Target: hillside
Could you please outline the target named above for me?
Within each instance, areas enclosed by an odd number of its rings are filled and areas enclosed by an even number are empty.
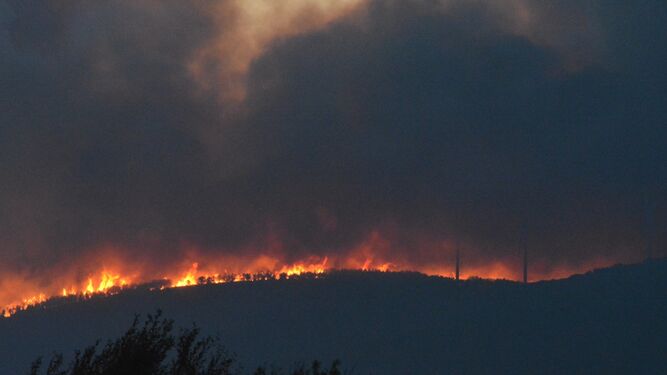
[[[31,360],[38,355],[47,355],[56,350],[68,353],[100,339],[118,337],[131,322],[135,313],[144,314],[160,309],[182,326],[199,325],[205,333],[217,335],[248,369],[267,362],[287,367],[298,361],[342,359],[344,367],[356,374],[530,373],[666,373],[667,366],[667,260],[662,259],[636,265],[618,266],[560,280],[525,285],[504,281],[471,280],[462,282],[410,273],[338,272],[321,279],[274,281],[199,286],[152,292],[133,290],[114,296],[26,311],[0,321],[0,374],[26,373]]]

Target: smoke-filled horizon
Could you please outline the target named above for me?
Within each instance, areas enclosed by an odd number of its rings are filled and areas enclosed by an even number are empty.
[[[368,257],[425,270],[452,268],[456,244],[462,246],[463,267],[519,267],[523,245],[540,275],[644,258],[649,246],[654,256],[665,255],[667,105],[667,4],[663,1],[565,1],[383,0],[104,1],[5,1],[0,6],[0,288],[15,288],[5,275],[18,275],[45,285],[51,273],[79,269],[82,279],[99,270],[105,257],[157,268],[191,261],[195,252],[205,259],[269,255],[288,263],[314,257]]]

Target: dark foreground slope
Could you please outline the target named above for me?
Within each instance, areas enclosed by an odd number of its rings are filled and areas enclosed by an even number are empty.
[[[537,373],[667,373],[667,261],[659,260],[631,266],[619,266],[564,280],[523,285],[509,282],[469,281],[457,284],[452,280],[426,277],[418,274],[336,273],[324,279],[211,285],[154,292],[132,291],[113,297],[53,307],[47,310],[31,310],[0,322],[0,374],[25,373],[32,359],[39,354],[49,355],[53,350],[69,352],[95,341],[119,336],[130,323],[136,313],[154,312],[158,307],[183,327],[195,322],[208,334],[217,334],[248,368],[264,363],[274,363],[287,367],[298,361],[342,359],[344,367],[358,374]]]

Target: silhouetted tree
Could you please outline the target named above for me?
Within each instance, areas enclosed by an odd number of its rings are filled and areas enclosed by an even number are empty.
[[[54,354],[46,370],[47,375],[169,375],[227,375],[232,373],[233,360],[212,337],[199,338],[200,331],[196,327],[182,331],[179,337],[173,336],[173,321],[162,317],[159,311],[154,315],[149,315],[142,326],[136,316],[131,326],[122,337],[107,344],[98,352],[98,343],[76,352],[73,359],[66,369],[63,369],[64,363],[62,354]],[[43,359],[38,358],[31,366],[30,375],[39,375]],[[175,358],[167,365],[170,355]]]
[[[120,338],[110,341],[99,351],[99,342],[87,347],[82,351],[76,351],[72,360],[66,368],[63,355],[59,353],[53,354],[46,368],[46,375],[231,375],[236,374],[234,357],[227,353],[217,339],[207,336],[201,337],[199,328],[195,327],[182,330],[178,336],[173,335],[174,320],[163,318],[159,310],[155,315],[149,314],[143,324],[138,323],[140,318],[136,315],[131,326]],[[290,375],[341,375],[339,370],[340,362],[335,360],[329,369],[322,369],[321,363],[315,360],[309,369],[299,366]],[[28,375],[39,375],[44,360],[40,357],[33,362]],[[253,374],[258,375],[270,374],[261,366]],[[282,375],[280,370],[272,369],[270,375]]]

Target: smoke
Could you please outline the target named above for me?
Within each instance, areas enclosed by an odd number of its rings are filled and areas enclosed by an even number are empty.
[[[155,267],[182,261],[194,252],[214,257],[273,254],[288,262],[312,255],[362,253],[426,270],[451,264],[455,242],[463,244],[463,268],[520,262],[520,243],[527,243],[533,260],[547,274],[551,269],[641,258],[643,201],[648,194],[656,207],[657,226],[665,220],[665,87],[667,5],[658,1],[621,2],[579,1],[554,2],[408,1],[105,1],[51,1],[2,2],[0,65],[0,268],[30,275],[92,259],[104,249],[112,249],[116,257]],[[658,253],[667,240],[661,232],[656,240]]]

